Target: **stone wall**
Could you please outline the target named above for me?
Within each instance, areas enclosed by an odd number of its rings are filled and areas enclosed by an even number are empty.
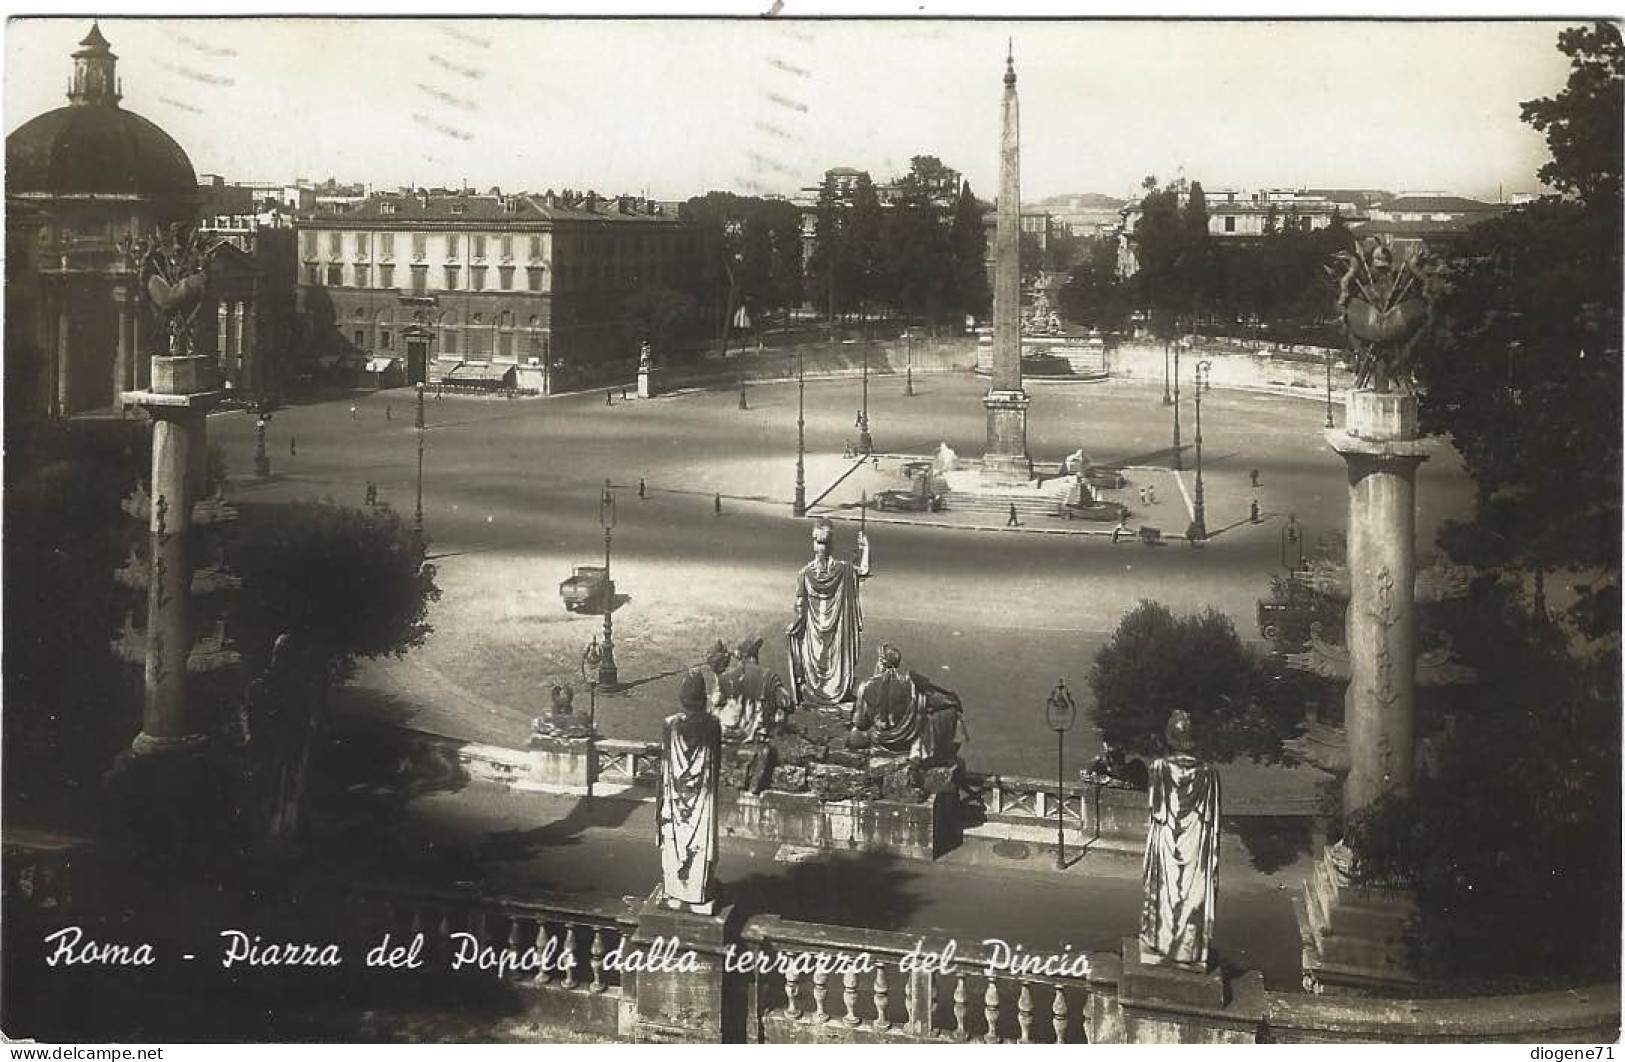
[[[1298,394],[1324,401],[1326,382],[1325,357],[1332,356],[1332,382],[1334,403],[1341,409],[1353,375],[1339,363],[1341,352],[1301,347],[1288,354],[1268,348],[1254,352],[1231,346],[1186,348],[1180,355],[1181,389],[1187,391],[1194,386],[1194,367],[1199,360],[1211,361],[1211,385],[1220,388],[1256,389]],[[1161,383],[1165,377],[1164,351],[1162,345],[1133,340],[1116,346],[1107,357],[1111,377]]]

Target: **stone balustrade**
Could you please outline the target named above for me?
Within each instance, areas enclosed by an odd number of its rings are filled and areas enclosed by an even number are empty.
[[[751,998],[755,1001],[752,1031],[761,1042],[850,1042],[1089,1043],[1095,1022],[1111,1018],[1098,1004],[1110,1004],[1110,993],[1096,1000],[1090,979],[1096,964],[1080,953],[1066,963],[1080,971],[1074,976],[1043,976],[1002,972],[997,965],[1002,956],[986,947],[958,944],[949,969],[933,969],[909,957],[941,955],[948,939],[795,922],[774,916],[755,916],[740,933],[747,946],[768,957],[781,957],[784,972],[755,973]],[[867,956],[870,969],[860,969],[861,956]],[[1100,965],[1114,969],[1108,956]]]
[[[597,781],[630,786],[658,781],[661,754],[658,743],[628,740],[600,738],[595,742],[597,750]]]
[[[960,805],[967,827],[979,826],[981,833],[1035,839],[1053,837],[1057,819],[1057,807],[1070,841],[1102,847],[1137,851],[1143,848],[1148,820],[1148,803],[1146,791],[1088,782],[1067,783],[1058,795],[1055,780],[964,772],[960,787]]]

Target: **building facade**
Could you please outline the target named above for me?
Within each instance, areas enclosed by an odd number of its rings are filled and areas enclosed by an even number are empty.
[[[620,320],[627,298],[644,286],[676,286],[693,252],[692,240],[679,220],[645,199],[588,195],[475,193],[420,189],[410,192],[374,194],[342,216],[315,215],[296,219],[300,313],[312,353],[333,364],[340,360],[374,364],[398,359],[407,382],[475,382],[511,373],[517,383],[544,391],[597,377],[613,362],[637,355],[638,337],[627,335]]]

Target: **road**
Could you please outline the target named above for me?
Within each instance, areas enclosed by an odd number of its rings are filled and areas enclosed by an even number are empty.
[[[565,613],[556,591],[572,564],[603,562],[599,493],[606,477],[617,485],[612,570],[621,598],[612,620],[624,694],[601,699],[597,719],[611,736],[648,737],[674,705],[678,674],[713,642],[760,632],[771,650],[790,615],[795,572],[810,554],[809,524],[790,517],[795,457],[796,386],[752,384],[745,412],[733,391],[694,392],[606,406],[603,393],[541,399],[429,398],[424,516],[444,595],[431,616],[436,630],[422,651],[366,668],[353,700],[451,736],[518,745],[554,682],[576,681],[581,649],[601,630],[603,618]],[[1088,715],[1086,674],[1094,654],[1127,609],[1146,597],[1185,611],[1211,605],[1231,615],[1244,638],[1255,638],[1254,604],[1279,566],[1283,521],[1294,512],[1310,543],[1345,526],[1347,489],[1342,463],[1323,440],[1323,405],[1282,395],[1214,390],[1202,402],[1204,483],[1210,541],[1205,547],[1113,545],[1105,538],[870,525],[875,575],[864,584],[865,657],[883,640],[901,646],[908,663],[962,694],[972,741],[966,756],[980,770],[1048,776],[1055,766],[1042,704],[1059,677],[1078,693],[1084,718],[1068,743],[1079,766],[1098,749]],[[381,500],[411,513],[416,456],[411,393],[400,389],[284,409],[269,424],[272,481],[252,481],[253,420],[239,413],[209,419],[243,499],[324,497],[360,505],[366,482],[376,482]],[[1171,416],[1156,385],[1109,381],[1097,384],[1033,384],[1028,445],[1036,460],[1053,462],[1082,446],[1096,462],[1151,466],[1170,462]],[[870,419],[878,451],[929,454],[943,441],[967,457],[981,453],[985,430],[981,379],[957,375],[916,378],[913,398],[895,377],[871,379]],[[809,498],[839,475],[860,398],[859,380],[810,381],[806,388]],[[1424,552],[1442,520],[1471,511],[1471,486],[1454,454],[1443,447],[1419,473],[1418,542]],[[1131,519],[1181,532],[1189,517],[1178,491],[1159,488],[1160,500]],[[1194,410],[1188,388],[1182,411],[1186,493],[1193,491]],[[1304,789],[1312,773],[1275,771],[1263,785]],[[863,476],[902,484],[899,461],[887,459]],[[1245,801],[1252,777],[1239,769],[1228,793]],[[837,549],[851,547],[851,524],[841,524]],[[1247,522],[1255,496],[1264,522]]]

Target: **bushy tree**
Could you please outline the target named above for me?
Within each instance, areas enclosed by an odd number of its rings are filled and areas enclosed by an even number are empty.
[[[1194,722],[1199,756],[1222,761],[1245,755],[1259,759],[1279,759],[1281,741],[1291,735],[1301,715],[1300,707],[1282,695],[1264,656],[1242,643],[1229,617],[1210,608],[1196,614],[1176,615],[1159,602],[1142,601],[1122,619],[1109,641],[1099,650],[1088,675],[1096,721],[1105,742],[1148,757],[1162,752],[1162,736],[1169,714],[1178,708],[1189,712]]]
[[[1116,330],[1123,327],[1129,312],[1124,286],[1118,276],[1118,242],[1115,237],[1103,236],[1087,240],[1081,261],[1074,267],[1059,296],[1060,311],[1066,318],[1105,330]]]
[[[799,210],[787,202],[723,192],[712,192],[686,201],[680,214],[695,236],[697,251],[695,266],[687,278],[686,291],[698,308],[699,319],[715,321],[719,334],[730,291],[736,306],[745,305],[754,319],[782,311],[798,303],[802,296],[802,269]]]
[[[687,292],[663,286],[651,286],[637,289],[622,303],[617,324],[622,336],[634,344],[647,340],[656,351],[667,352],[677,335],[694,323],[698,310],[692,295]]]
[[[839,288],[842,253],[841,248],[848,220],[848,211],[840,196],[833,176],[826,173],[816,203],[812,250],[807,263],[807,294],[811,303],[833,315],[843,311],[850,296]]]
[[[986,207],[973,194],[970,184],[966,181],[962,183],[954,208],[949,235],[949,250],[952,266],[951,307],[956,317],[968,315],[979,318],[986,318],[991,312],[992,295],[987,273],[987,234],[984,222]]]

